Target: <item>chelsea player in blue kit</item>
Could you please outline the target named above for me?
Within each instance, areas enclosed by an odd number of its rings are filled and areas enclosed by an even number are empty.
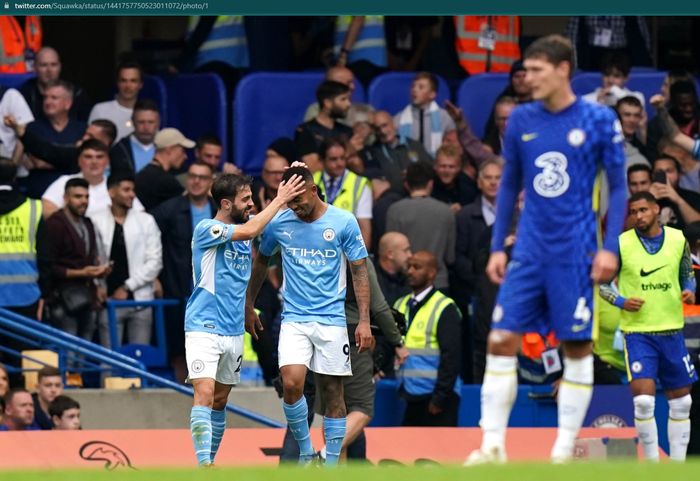
[[[226,414],[224,410],[232,385],[238,384],[243,354],[244,315],[244,295],[250,275],[252,259],[251,240],[258,235],[279,210],[290,200],[305,190],[304,180],[297,176],[288,177],[279,187],[277,197],[258,215],[247,221],[249,213],[253,207],[250,179],[227,173],[217,178],[210,191],[218,209],[215,218],[202,221],[195,227],[192,240],[193,290],[186,307],[185,318],[185,345],[188,370],[188,380],[194,387],[194,403],[191,413],[190,426],[197,462],[203,466],[212,464],[224,433]]]
[[[370,348],[372,337],[369,322],[369,283],[366,264],[367,253],[357,221],[352,214],[328,204],[320,199],[310,170],[300,167],[292,167],[283,175],[285,180],[296,174],[305,179],[306,191],[288,203],[289,209],[279,213],[266,228],[253,267],[246,300],[246,329],[254,338],[262,327],[254,310],[254,302],[266,274],[269,257],[279,248],[281,252],[284,278],[282,289],[284,303],[278,349],[280,371],[283,382],[283,407],[290,429],[300,448],[300,465],[314,461],[315,453],[311,442],[307,417],[309,411],[302,391],[308,368],[319,375],[319,390],[326,403],[323,427],[326,444],[326,466],[335,466],[338,462],[346,427],[346,408],[344,402],[342,376],[351,376],[350,349],[345,318],[346,270],[349,263],[359,314],[359,322],[354,339],[360,352]]]
[[[564,370],[558,393],[558,432],[551,454],[552,462],[562,462],[572,458],[575,440],[590,403],[593,380],[592,341],[595,327],[593,299],[594,283],[609,281],[618,268],[617,238],[623,227],[626,198],[622,128],[614,112],[608,108],[585,102],[574,95],[570,83],[573,65],[573,47],[565,37],[554,35],[538,39],[525,52],[526,81],[532,89],[534,102],[516,107],[509,119],[504,140],[505,164],[500,187],[490,256],[486,271],[490,279],[501,286],[492,317],[492,329],[488,338],[486,370],[481,393],[481,426],[483,434],[481,448],[470,454],[465,464],[506,461],[505,438],[509,415],[517,393],[516,356],[522,332],[536,332],[545,335],[552,331],[563,344]],[[599,248],[597,226],[598,178],[604,168],[609,181],[610,194],[605,243]],[[510,264],[504,251],[504,241],[509,232],[515,201],[522,188],[525,193],[525,204],[517,229],[517,238]]]

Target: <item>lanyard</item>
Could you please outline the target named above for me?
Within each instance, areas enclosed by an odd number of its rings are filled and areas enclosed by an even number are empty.
[[[344,172],[342,176],[336,178],[336,181],[332,187],[330,185],[330,176],[328,176],[329,181],[326,180],[324,175],[324,184],[326,192],[326,199],[328,203],[332,204],[340,193],[340,189],[343,183],[346,173]]]

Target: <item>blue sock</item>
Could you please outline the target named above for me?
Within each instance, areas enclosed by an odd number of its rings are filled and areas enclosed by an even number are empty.
[[[211,448],[210,461],[213,463],[225,431],[226,423],[226,411],[225,410],[211,410],[211,421],[212,433]]]
[[[204,406],[193,406],[191,411],[190,426],[195,452],[199,465],[210,464],[210,460],[212,440],[212,430],[211,415],[212,409]]]
[[[325,466],[337,466],[342,447],[343,440],[346,432],[346,417],[340,418],[334,418],[324,417],[323,427],[326,444],[326,457]]]
[[[298,442],[301,456],[307,456],[315,454],[311,441],[308,420],[308,408],[305,397],[303,395],[298,401],[293,404],[283,403],[283,409],[290,429],[296,441]]]

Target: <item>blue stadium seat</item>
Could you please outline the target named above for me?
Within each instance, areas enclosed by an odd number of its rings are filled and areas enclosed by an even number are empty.
[[[501,92],[508,86],[509,74],[481,74],[472,76],[463,81],[458,90],[457,95],[457,105],[463,109],[465,116],[474,132],[479,138],[483,138],[486,123],[491,113],[494,103]]]
[[[227,146],[226,91],[222,80],[216,74],[196,74],[178,75],[167,80],[168,122],[164,126],[177,128],[186,136],[194,140],[205,134],[212,134],[221,139],[223,146],[222,158],[226,159],[227,153]]]
[[[28,80],[35,77],[35,73],[31,72],[32,73],[12,74],[0,74],[0,86],[8,88],[13,88],[18,89]]]
[[[591,92],[601,86],[602,81],[600,72],[586,72],[580,71],[574,75],[571,84],[574,93],[578,96],[582,96]]]
[[[368,103],[378,110],[385,110],[392,114],[395,114],[405,107],[410,101],[410,90],[412,82],[415,77],[415,73],[409,72],[393,72],[380,75],[371,82],[368,92]],[[450,93],[449,86],[443,78],[438,76],[438,91],[436,100],[441,107],[446,99],[450,99]]]
[[[158,106],[160,111],[161,123],[163,125],[167,125],[168,119],[168,111],[167,94],[165,82],[159,77],[151,75],[144,75],[144,84],[142,89],[139,94],[139,98],[147,98],[155,101]]]

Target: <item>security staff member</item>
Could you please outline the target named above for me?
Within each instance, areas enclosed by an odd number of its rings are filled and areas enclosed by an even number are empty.
[[[401,372],[402,392],[408,402],[403,424],[407,426],[456,426],[457,422],[461,381],[459,377],[461,353],[461,315],[454,301],[437,290],[433,285],[438,269],[437,261],[434,255],[426,251],[418,251],[409,259],[407,275],[412,294],[400,297],[393,306],[407,318],[408,329],[405,339],[405,345],[410,352]]]
[[[42,31],[39,16],[25,16],[23,27],[18,20],[23,17],[7,16],[0,16],[0,73],[24,73],[34,71],[34,59],[42,45]]]

